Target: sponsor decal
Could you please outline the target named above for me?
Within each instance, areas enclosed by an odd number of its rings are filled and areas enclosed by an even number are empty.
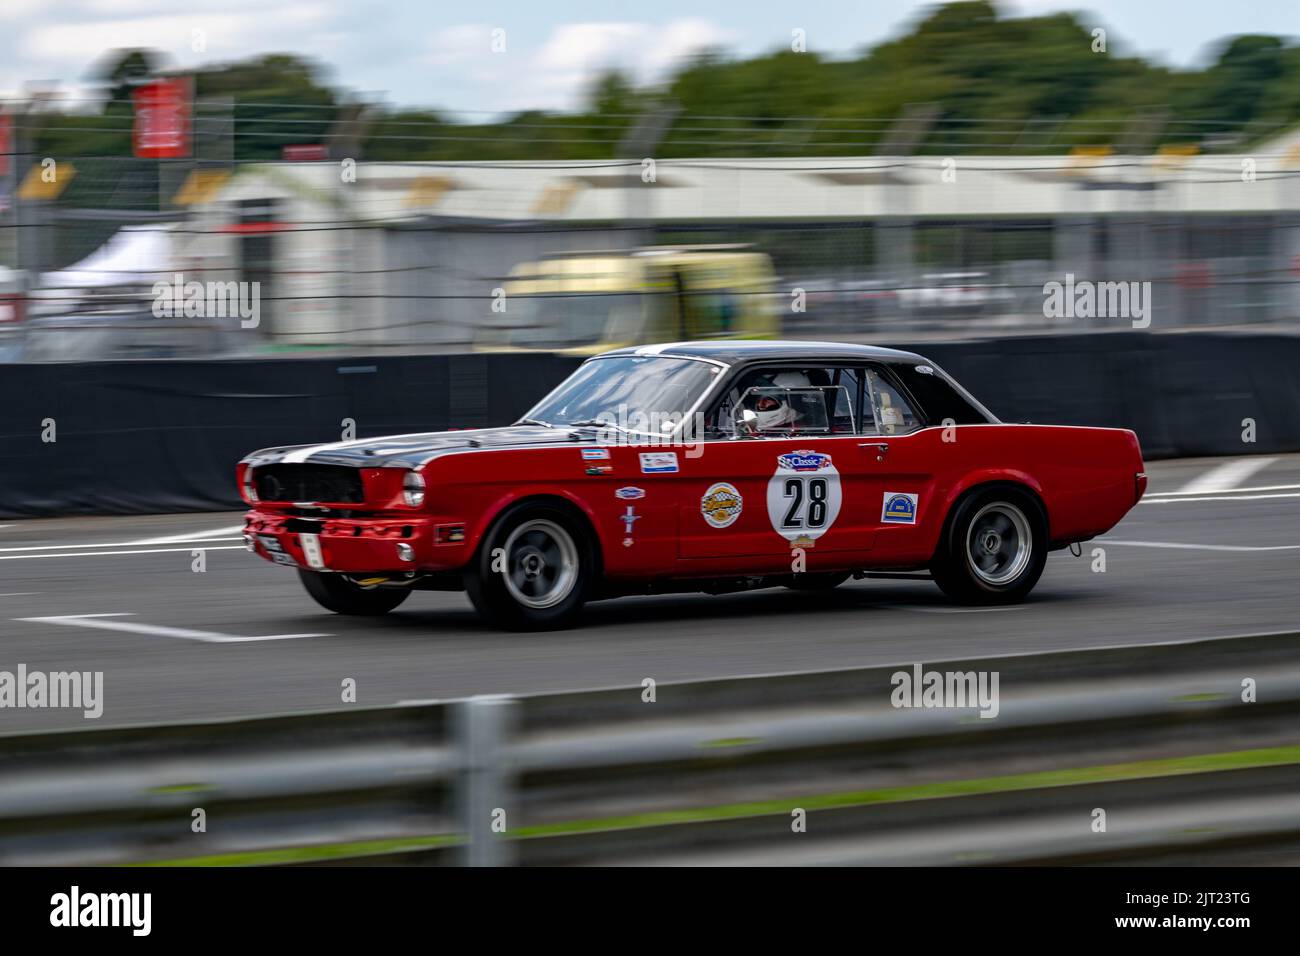
[[[634,505],[628,505],[624,515],[620,516],[620,520],[623,522],[626,534],[631,535],[634,523],[643,516],[636,514]]]
[[[841,509],[842,491],[840,476],[829,455],[810,450],[798,450],[778,457],[776,470],[767,487],[766,501],[768,513],[773,529],[786,540],[791,548],[806,548],[814,546],[817,539],[832,527]]]
[[[734,485],[724,482],[719,482],[710,486],[701,499],[701,514],[710,526],[719,529],[729,527],[740,517],[743,509],[743,497]]]
[[[918,501],[918,495],[909,493],[902,493],[884,492],[881,520],[886,523],[915,524],[916,520]]]
[[[820,471],[832,468],[832,461],[831,456],[808,450],[798,450],[778,456],[778,468],[798,472],[809,472]]]
[[[628,486],[615,490],[615,496],[621,500],[636,500],[643,499],[647,493],[643,489],[632,486]]]
[[[585,474],[589,476],[598,476],[612,473],[613,469],[611,465],[591,465],[585,468]]]
[[[652,453],[641,453],[639,457],[642,472],[646,474],[663,473],[675,473],[679,472],[678,457],[676,452],[656,452]]]
[[[631,547],[634,542],[632,536],[634,524],[643,516],[636,513],[634,505],[628,505],[624,514],[620,516],[619,520],[624,524],[625,536],[622,543],[624,547]]]
[[[610,460],[610,453],[608,449],[600,448],[585,448],[581,450],[581,456],[583,460]]]

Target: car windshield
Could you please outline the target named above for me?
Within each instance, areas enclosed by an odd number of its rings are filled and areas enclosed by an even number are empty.
[[[599,423],[607,423],[626,431],[666,434],[691,410],[722,369],[713,364],[689,359],[630,355],[589,360],[524,416],[527,420],[558,426]]]

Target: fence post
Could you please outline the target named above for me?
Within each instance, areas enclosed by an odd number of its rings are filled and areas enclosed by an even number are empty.
[[[460,761],[456,792],[456,816],[459,828],[465,838],[463,861],[467,866],[503,866],[512,864],[513,854],[509,833],[516,821],[510,816],[518,810],[512,805],[513,775],[509,764],[508,745],[513,732],[516,702],[506,696],[477,696],[456,703],[457,745]]]

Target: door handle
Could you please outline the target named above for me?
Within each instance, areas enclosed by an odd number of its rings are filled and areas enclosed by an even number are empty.
[[[883,462],[889,450],[889,444],[885,442],[879,442],[875,443],[860,443],[859,448],[876,449],[876,461]]]

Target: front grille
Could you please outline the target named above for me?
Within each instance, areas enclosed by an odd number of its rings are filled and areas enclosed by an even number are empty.
[[[260,500],[272,502],[312,502],[359,503],[364,501],[363,486],[359,470],[344,466],[281,463],[260,467],[254,470],[254,485]]]

